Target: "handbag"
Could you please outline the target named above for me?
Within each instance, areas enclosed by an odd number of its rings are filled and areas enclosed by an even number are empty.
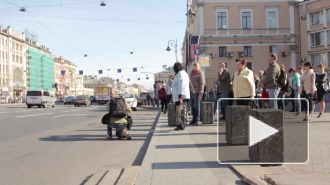
[[[126,128],[129,130],[131,129],[133,122],[133,120],[131,116],[129,115],[128,114],[126,118],[127,122]]]
[[[185,124],[186,112],[185,113],[186,109],[186,106],[181,104],[182,105],[179,105],[175,108],[177,108],[176,111],[176,124],[179,125],[183,125]]]
[[[110,124],[110,117],[111,119],[110,113],[108,113],[104,115],[101,120],[101,123],[105,125],[106,124]]]
[[[330,91],[330,83],[328,79],[327,82],[322,84],[323,88],[326,92]]]

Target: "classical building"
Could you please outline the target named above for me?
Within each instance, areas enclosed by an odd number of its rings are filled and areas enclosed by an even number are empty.
[[[56,95],[57,99],[58,99],[65,96],[66,85],[65,81],[66,83],[65,75],[62,75],[62,71],[65,71],[65,62],[64,57],[60,56],[62,57],[56,58],[55,59],[55,77],[56,91]]]
[[[26,76],[27,70],[27,52],[26,54],[27,49],[25,45],[25,33],[21,33],[14,30],[9,26],[4,30],[0,25],[0,95],[13,97],[14,98],[23,96],[26,92],[27,88],[27,80]]]
[[[248,67],[256,73],[260,70],[265,70],[268,66],[268,59],[269,53],[277,53],[279,57],[278,62],[285,65],[288,68],[292,67],[295,68],[299,62],[297,55],[295,20],[295,3],[291,0],[269,0],[265,1],[243,0],[232,1],[224,0],[196,0],[192,2],[191,11],[196,15],[189,15],[188,28],[185,35],[190,37],[189,47],[187,47],[187,39],[184,40],[183,49],[183,61],[188,67],[188,74],[191,72],[194,62],[199,62],[199,57],[204,56],[210,56],[210,61],[207,67],[203,68],[206,78],[206,85],[213,90],[217,77],[219,63],[226,63],[231,74],[237,71],[236,58],[246,58],[248,61]]]
[[[330,0],[309,0],[308,1],[300,2],[298,5],[298,12],[299,16],[298,26],[298,30],[300,33],[300,39],[298,45],[302,46],[299,49],[301,52],[300,56],[301,62],[310,61],[316,68],[319,64],[323,63],[327,66],[328,70],[330,66]]]
[[[161,81],[163,83],[167,83],[169,79],[169,78],[171,75],[174,76],[174,71],[170,71],[166,70],[165,71],[159,72],[154,74],[155,81]]]
[[[77,72],[77,65],[76,65],[71,62],[67,60],[64,60],[65,64],[65,72],[64,76],[65,86],[65,95],[68,96],[77,96],[77,84],[76,80]]]

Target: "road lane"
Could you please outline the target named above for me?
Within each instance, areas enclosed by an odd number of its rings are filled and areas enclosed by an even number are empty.
[[[106,127],[100,123],[100,117],[107,112],[103,106],[103,109],[82,109],[79,113],[86,114],[85,116],[71,117],[59,117],[55,119],[49,119],[50,116],[28,117],[25,124],[19,123],[1,124],[0,137],[5,131],[15,135],[14,130],[7,129],[13,125],[21,125],[15,129],[23,130],[29,134],[19,137],[0,139],[0,184],[71,184],[80,184],[87,177],[100,171],[105,171],[112,168],[125,167],[133,165],[140,165],[147,148],[148,141],[153,131],[152,128],[155,119],[159,113],[158,109],[138,109],[138,111],[131,113],[134,123],[130,132],[133,139],[129,141],[114,140],[110,141],[105,141],[106,131]],[[48,117],[47,122],[41,124],[44,117]],[[44,127],[36,132],[34,130],[38,127]],[[30,127],[35,127],[33,130],[26,130]],[[13,121],[19,121],[18,118]],[[23,127],[27,124],[29,127]]]

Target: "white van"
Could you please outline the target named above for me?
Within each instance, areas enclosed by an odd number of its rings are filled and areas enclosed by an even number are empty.
[[[28,108],[31,108],[33,106],[38,106],[38,108],[50,106],[55,107],[55,98],[51,95],[49,91],[45,90],[30,90],[27,92],[26,99],[26,104]]]

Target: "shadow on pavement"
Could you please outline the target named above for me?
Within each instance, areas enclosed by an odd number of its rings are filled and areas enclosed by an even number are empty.
[[[194,148],[198,147],[196,148],[205,147],[217,147],[217,143],[210,143],[206,144],[186,144],[170,145],[156,145],[157,150],[158,149],[162,149],[177,148]]]
[[[47,141],[64,142],[81,141],[105,141],[110,142],[115,141],[125,141],[124,139],[120,140],[117,139],[116,137],[110,141],[105,139],[105,135],[103,134],[101,135],[64,135],[52,136],[41,138],[38,139],[41,141]],[[143,140],[144,141],[146,139],[140,138],[134,138],[134,136],[132,136],[132,140],[128,141],[139,141]]]
[[[228,166],[219,164],[217,161],[206,161],[204,162],[169,162],[157,163],[153,163],[152,168],[153,169],[158,169],[162,170],[167,169],[186,169],[211,168],[228,168]]]

